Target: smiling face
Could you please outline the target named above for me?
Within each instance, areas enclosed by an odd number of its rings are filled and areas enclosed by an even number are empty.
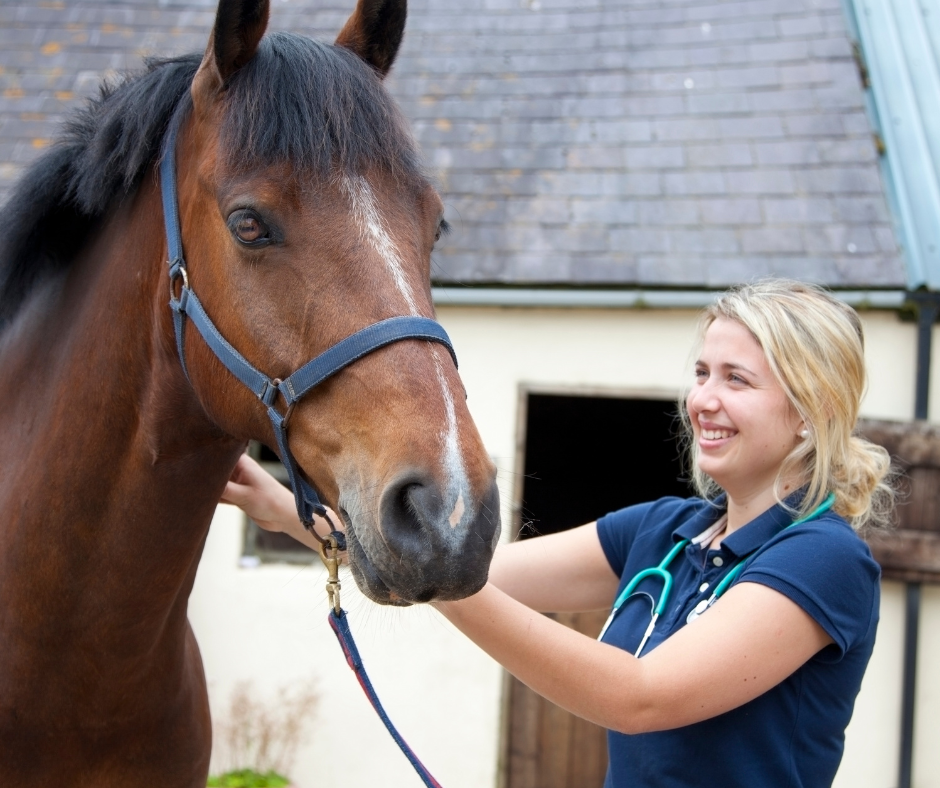
[[[694,437],[698,467],[722,487],[735,502],[768,498],[773,503],[774,485],[784,460],[799,442],[803,423],[775,378],[761,348],[747,328],[733,320],[718,318],[707,328],[700,356],[695,365],[695,383],[685,399]],[[795,487],[799,480],[783,480],[778,492],[785,495]]]

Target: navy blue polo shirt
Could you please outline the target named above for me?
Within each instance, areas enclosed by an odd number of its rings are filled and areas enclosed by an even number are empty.
[[[670,600],[642,654],[647,654],[683,625],[696,604],[710,595],[715,586],[740,558],[750,556],[736,582],[757,582],[781,592],[805,610],[834,641],[776,687],[740,707],[713,718],[673,730],[633,735],[608,732],[609,765],[605,788],[688,788],[692,786],[822,788],[832,783],[843,752],[844,735],[874,643],[879,610],[879,568],[866,546],[844,519],[831,512],[789,529],[791,514],[779,504],[725,538],[717,551],[690,544],[668,566],[674,578]],[[666,498],[607,514],[597,524],[601,544],[614,572],[621,577],[619,593],[638,571],[658,565],[677,541],[701,535],[723,514],[723,509],[700,499]],[[634,653],[651,619],[650,598],[657,599],[663,583],[651,578],[643,580],[615,617],[603,641]]]

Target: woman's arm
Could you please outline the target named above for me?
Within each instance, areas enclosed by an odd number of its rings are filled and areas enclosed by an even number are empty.
[[[640,660],[616,647],[598,642],[540,615],[489,584],[479,594],[462,601],[433,603],[453,624],[534,691],[575,714],[610,729],[631,734],[680,727],[715,716],[750,701],[781,682],[832,640],[813,618],[785,596],[765,586],[743,582],[731,588],[705,615],[683,628]]]
[[[436,607],[477,644],[538,693],[574,713],[610,729],[631,733],[678,727],[718,715],[755,698],[784,679],[832,640],[809,615],[785,596],[760,584],[742,582],[731,588],[704,616],[679,631],[640,660],[616,647],[597,642],[539,614],[534,609],[559,611],[608,608],[619,584],[600,546],[595,523],[569,531],[501,546],[493,562],[489,584],[476,596],[457,602],[435,603]],[[239,506],[265,529],[287,533],[315,550],[317,540],[300,525],[291,493],[246,455],[241,457],[221,501]],[[314,524],[321,536],[329,533],[330,525],[319,517]]]
[[[298,517],[293,494],[248,455],[241,455],[221,498],[221,502],[238,506],[262,528],[269,531],[286,533],[298,541],[314,550],[319,550],[319,542],[303,526]],[[324,518],[314,515],[314,529],[323,538],[331,532],[332,527]],[[331,513],[331,518],[341,527],[340,519]]]
[[[514,599],[535,610],[546,612],[577,612],[611,608],[618,585],[618,578],[611,568],[598,538],[596,523],[586,525],[556,534],[528,539],[499,546],[490,567],[489,582]]]

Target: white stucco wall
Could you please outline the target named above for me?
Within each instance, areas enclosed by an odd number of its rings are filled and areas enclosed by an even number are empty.
[[[277,687],[316,678],[321,697],[317,719],[292,773],[301,788],[327,784],[404,787],[419,784],[366,702],[326,623],[325,576],[318,563],[309,567],[267,565],[254,569],[238,568],[243,526],[237,512],[221,506],[210,534],[191,601],[190,617],[202,648],[213,706],[222,709],[236,681],[252,678],[260,691],[272,695]],[[599,310],[444,307],[438,312],[458,351],[470,409],[498,468],[505,524],[510,522],[519,384],[562,387],[583,386],[674,392],[683,386],[696,313],[682,310]],[[385,609],[365,601],[348,581],[343,597],[365,661],[390,715],[437,778],[449,788],[485,788],[496,783],[501,694],[501,670],[428,609]],[[878,644],[847,735],[846,756],[836,784],[840,788],[889,788],[896,783],[903,618],[903,586],[885,583]],[[862,410],[869,417],[907,419],[913,411],[915,328],[888,313],[864,313],[871,385]],[[925,593],[920,662],[916,778],[918,788],[940,788],[940,753],[929,742],[939,723],[940,677],[926,667],[940,660],[940,595],[933,588]],[[933,413],[940,413],[939,391],[932,396]]]

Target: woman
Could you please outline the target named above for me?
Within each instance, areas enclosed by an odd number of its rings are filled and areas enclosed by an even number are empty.
[[[689,434],[692,474],[701,498],[668,498],[616,512],[575,530],[501,547],[485,588],[468,600],[433,603],[456,626],[531,688],[557,704],[610,730],[607,786],[826,786],[832,783],[842,753],[844,732],[873,647],[879,607],[879,568],[854,529],[885,522],[892,500],[886,451],[852,435],[865,382],[862,331],[856,313],[818,288],[784,280],[732,289],[703,313],[693,381],[682,411]],[[267,520],[260,524],[302,536],[288,494],[277,492],[252,468],[241,464],[224,498]],[[607,609],[617,601],[601,642],[594,641],[535,612]],[[651,629],[651,609],[663,593],[664,577],[637,574],[657,564],[671,573],[671,589]],[[278,500],[276,516],[257,503]]]

